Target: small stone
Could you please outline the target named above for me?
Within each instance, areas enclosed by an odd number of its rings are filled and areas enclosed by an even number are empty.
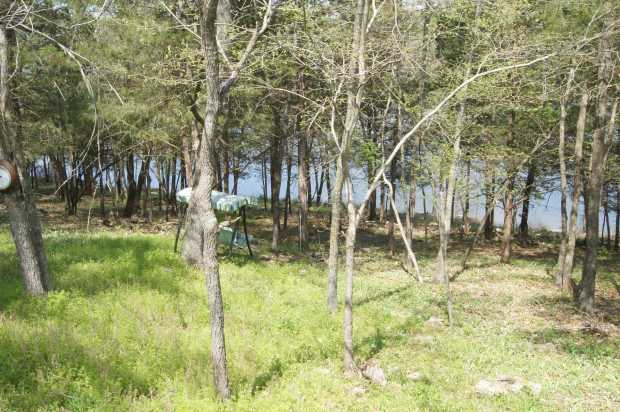
[[[420,381],[423,379],[423,375],[419,372],[415,371],[414,372],[410,372],[407,376],[409,379],[415,382]]]
[[[430,317],[425,323],[426,326],[433,328],[438,328],[443,326],[443,321],[441,318],[435,317]]]
[[[530,392],[534,395],[538,395],[541,393],[542,389],[542,385],[538,383],[530,382],[527,385],[528,388]]]
[[[365,388],[361,387],[354,387],[351,391],[352,394],[356,396],[359,396],[365,393]]]
[[[385,376],[384,371],[380,368],[378,364],[374,363],[370,363],[363,368],[362,372],[363,376],[370,380],[372,382],[381,386],[385,386],[387,384],[387,380]]]
[[[500,382],[494,381],[489,381],[483,379],[476,384],[475,389],[478,394],[489,396],[493,396],[501,394],[505,394],[507,391],[507,385]]]

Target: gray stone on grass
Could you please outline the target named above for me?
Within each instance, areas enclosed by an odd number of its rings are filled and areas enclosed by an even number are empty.
[[[355,386],[357,387],[352,388],[351,393],[356,396],[359,396],[365,393],[365,388]]]
[[[373,362],[369,362],[362,370],[362,375],[368,379],[373,383],[381,386],[385,386],[387,384],[387,380],[384,372],[379,365]]]
[[[518,377],[515,378],[506,376],[499,376],[496,380],[490,380],[482,379],[476,384],[475,389],[478,394],[488,396],[493,396],[511,393],[520,393],[525,387],[534,395],[540,394],[542,387],[540,384],[526,381]]]
[[[442,327],[444,323],[443,319],[436,317],[432,316],[426,321],[424,322],[425,326],[433,328],[437,328]]]

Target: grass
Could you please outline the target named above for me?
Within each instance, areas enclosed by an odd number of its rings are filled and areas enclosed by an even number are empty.
[[[267,253],[266,220],[254,215],[250,226],[261,238],[256,259],[239,253],[221,258],[221,273],[226,315],[226,335],[233,400],[217,403],[212,387],[209,344],[210,338],[204,276],[197,270],[186,266],[172,251],[173,233],[147,234],[118,229],[93,235],[80,230],[47,231],[45,238],[50,265],[55,277],[55,291],[45,298],[30,298],[23,294],[13,245],[5,223],[0,233],[0,411],[298,411],[349,410],[353,411],[620,410],[620,317],[618,293],[611,285],[617,271],[617,256],[604,256],[599,311],[593,318],[576,312],[568,299],[556,291],[548,274],[554,245],[541,243],[531,249],[518,249],[512,266],[497,264],[492,243],[476,255],[472,267],[454,284],[456,327],[432,327],[424,322],[431,316],[445,318],[442,287],[417,283],[401,269],[400,261],[386,257],[382,228],[370,227],[361,238],[355,293],[355,342],[358,361],[376,360],[387,374],[388,386],[379,388],[358,377],[345,376],[341,371],[342,313],[332,316],[325,311],[325,245],[315,245],[313,254],[295,255],[292,234],[285,252],[277,258]],[[479,380],[500,375],[518,376],[542,385],[540,396],[526,392],[490,398],[477,395],[473,387]],[[434,244],[417,242],[424,274],[433,271]],[[415,370],[426,378],[414,382],[406,376]],[[367,389],[362,395],[351,394],[354,386]]]

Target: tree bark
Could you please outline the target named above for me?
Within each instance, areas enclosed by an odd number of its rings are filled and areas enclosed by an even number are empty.
[[[613,107],[610,114],[609,110],[610,92],[609,88],[613,78],[611,31],[612,21],[612,10],[607,10],[604,31],[600,39],[598,83],[598,105],[594,123],[595,128],[592,134],[592,150],[586,194],[588,201],[588,209],[586,213],[587,228],[586,233],[586,247],[581,280],[576,291],[576,296],[581,310],[590,313],[594,311],[595,284],[597,269],[596,263],[598,254],[599,242],[598,234],[601,194],[601,190],[603,183],[606,155],[612,140],[612,133],[614,129],[615,118],[618,102],[617,98],[613,98]],[[610,3],[605,3],[606,8],[610,7]],[[606,125],[610,130],[605,132]]]
[[[199,242],[185,242],[184,245],[199,246],[200,262],[203,266],[207,284],[211,329],[211,347],[215,388],[220,398],[229,398],[230,394],[225,345],[223,300],[221,291],[217,253],[218,222],[211,203],[211,192],[217,184],[213,162],[214,158],[218,114],[220,107],[219,61],[216,39],[216,20],[218,0],[202,0],[201,33],[202,46],[205,58],[205,84],[207,99],[204,120],[203,134],[198,163],[200,178],[194,188],[188,210],[189,224],[198,227]],[[192,253],[191,262],[196,254]]]
[[[514,162],[510,157],[507,161],[507,181],[504,208],[504,217],[500,261],[503,263],[509,263],[512,255],[512,244],[514,220],[514,190],[516,170],[514,168]],[[511,111],[509,115],[509,128],[507,146],[509,149],[514,143],[515,112]]]
[[[328,274],[327,297],[328,310],[333,313],[337,311],[338,302],[337,291],[338,259],[338,240],[340,231],[340,227],[342,190],[344,182],[343,165],[343,160],[340,155],[337,160],[336,174],[331,196],[331,213],[330,236],[330,245],[328,263]]]
[[[561,232],[560,245],[558,259],[558,270],[556,274],[556,286],[563,287],[564,278],[568,237],[568,224],[567,205],[568,187],[565,155],[566,137],[566,120],[567,114],[566,107],[568,98],[570,94],[571,83],[574,77],[574,69],[570,71],[567,82],[567,90],[560,100],[559,144],[558,149],[560,168],[561,198]]]
[[[300,250],[304,250],[306,248],[308,240],[308,218],[309,208],[308,185],[307,165],[308,161],[308,156],[307,135],[303,130],[298,133],[298,189],[299,211],[299,242]]]
[[[188,186],[192,186],[193,183],[192,160],[190,152],[188,136],[184,132],[181,135],[181,154],[183,161],[183,165],[185,169],[185,174]]]
[[[11,92],[12,70],[10,66],[12,61],[12,47],[15,41],[13,32],[0,24],[0,115],[1,119],[0,132],[0,157],[11,161],[17,169],[18,181],[17,188],[11,193],[2,195],[8,212],[12,236],[15,244],[20,264],[22,279],[27,293],[34,295],[42,294],[52,289],[51,276],[48,269],[47,258],[44,250],[41,226],[28,175],[24,170],[26,163],[25,156],[22,145],[21,121],[17,105],[13,106],[11,102]]]
[[[299,247],[302,251],[307,247],[308,237],[308,226],[309,198],[308,194],[309,190],[308,186],[309,180],[309,168],[308,137],[307,132],[301,129],[298,124],[296,128],[298,136],[298,162],[297,166],[298,178],[299,221]],[[305,88],[303,73],[299,75],[298,84],[298,88],[302,96]],[[301,122],[301,113],[297,117],[297,122]],[[303,100],[300,103],[300,111],[303,110]]]
[[[345,371],[350,372],[358,369],[355,361],[353,341],[353,295],[354,273],[354,259],[357,225],[357,216],[355,207],[353,203],[352,186],[349,179],[347,183],[347,202],[348,226],[346,234],[345,249],[345,270],[346,274],[344,304],[344,317],[343,324],[344,346],[344,367]],[[348,175],[348,165],[345,165],[345,175]]]

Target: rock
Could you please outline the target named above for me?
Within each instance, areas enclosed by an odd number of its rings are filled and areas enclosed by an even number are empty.
[[[501,382],[484,380],[484,379],[476,383],[475,389],[478,394],[489,396],[493,396],[507,393],[507,386]]]
[[[387,380],[385,376],[384,372],[379,365],[373,362],[369,362],[362,370],[362,375],[368,379],[372,382],[381,386],[385,386],[387,384]]]
[[[354,387],[353,389],[352,387],[351,393],[356,396],[359,396],[365,393],[365,388],[361,387]]]
[[[414,340],[418,343],[425,345],[430,345],[434,343],[434,338],[433,336],[425,335],[418,335],[414,337]]]
[[[475,387],[476,392],[482,395],[492,396],[510,393],[519,393],[526,387],[532,394],[537,395],[541,392],[542,386],[537,383],[527,382],[520,378],[516,377],[516,378],[504,376],[500,376],[495,380],[480,380]]]
[[[409,379],[415,382],[421,381],[423,379],[423,375],[419,372],[415,371],[414,372],[410,372],[407,376]]]
[[[443,321],[441,318],[435,317],[430,317],[426,322],[425,320],[425,325],[432,328],[438,328],[443,326]]]

